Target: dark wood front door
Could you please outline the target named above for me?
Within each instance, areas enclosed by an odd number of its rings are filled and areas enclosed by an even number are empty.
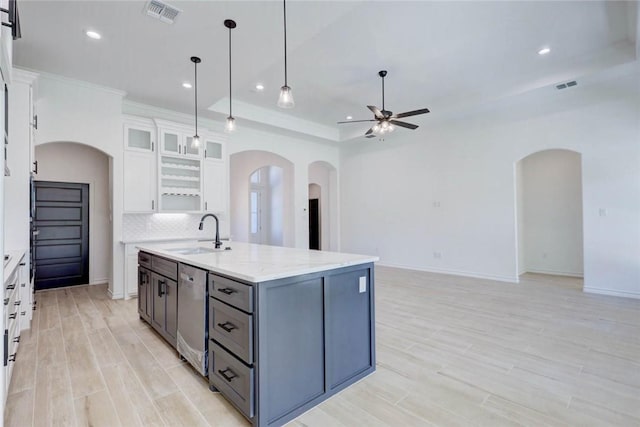
[[[319,203],[319,199],[309,199],[309,249],[320,250],[320,220]]]
[[[89,184],[84,184],[35,181],[35,228],[38,232],[34,242],[36,272],[35,277],[35,289],[37,290],[84,284],[88,284],[89,278]]]

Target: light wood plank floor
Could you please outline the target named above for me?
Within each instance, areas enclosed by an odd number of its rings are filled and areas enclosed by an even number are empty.
[[[581,280],[526,274],[519,285],[380,267],[376,271],[377,372],[291,422],[289,426],[429,426],[480,425],[579,426],[591,425],[640,426],[640,301],[581,293]],[[4,417],[6,426],[121,426],[245,426],[249,425],[219,394],[209,392],[207,382],[178,358],[176,353],[136,315],[136,300],[108,300],[105,285],[40,292],[32,330],[23,334]]]

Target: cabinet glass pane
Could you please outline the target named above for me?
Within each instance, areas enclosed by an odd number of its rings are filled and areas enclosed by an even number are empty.
[[[138,148],[142,149],[151,150],[151,132],[144,130],[129,128],[128,131],[128,146],[132,148]]]
[[[192,146],[193,137],[187,137],[186,140],[186,153],[189,154],[194,155],[198,155],[199,153],[199,147],[196,147]]]
[[[177,134],[165,133],[164,136],[164,150],[167,151],[174,152],[178,152],[178,136]]]
[[[206,153],[205,151],[206,158],[221,159],[222,157],[222,145],[219,143],[211,141],[207,141],[206,144]]]

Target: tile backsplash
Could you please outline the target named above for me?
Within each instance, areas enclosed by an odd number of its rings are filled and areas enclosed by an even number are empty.
[[[123,217],[123,229],[122,240],[131,242],[139,240],[156,239],[180,239],[184,238],[205,239],[213,239],[215,235],[215,222],[211,217],[206,220],[202,231],[198,230],[201,214],[173,213],[163,213],[159,214],[125,214]],[[227,218],[218,215],[220,222],[220,234],[221,238],[228,238],[228,223]]]

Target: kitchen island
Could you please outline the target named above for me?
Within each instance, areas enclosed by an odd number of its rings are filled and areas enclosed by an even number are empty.
[[[203,375],[208,375],[211,389],[222,393],[254,426],[280,426],[374,371],[375,367],[374,296],[374,267],[377,257],[232,242],[215,251],[211,243],[155,245],[139,245],[139,316],[147,321]],[[203,335],[199,345],[191,344],[194,330]],[[203,281],[200,303],[193,291]]]

